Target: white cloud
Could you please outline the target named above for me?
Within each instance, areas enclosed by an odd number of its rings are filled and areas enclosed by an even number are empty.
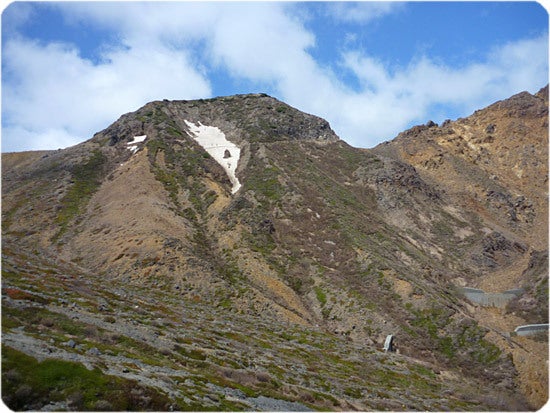
[[[75,144],[83,139],[78,139],[75,142],[75,136],[70,134],[63,128],[50,128],[46,129],[41,127],[37,130],[30,129],[20,126],[9,126],[2,129],[2,152],[15,152],[31,150],[54,150],[67,147]]]
[[[238,6],[228,7],[218,19],[213,27],[210,41],[212,56],[218,62],[226,66],[232,74],[260,81],[281,81],[303,68],[296,64],[308,58],[303,50],[314,44],[314,36],[305,30],[301,24],[285,13],[284,7],[276,3],[251,3]]]
[[[360,86],[358,90],[352,90],[339,86],[333,81],[330,85],[335,88],[332,101],[326,101],[321,107],[313,105],[306,98],[307,92],[301,100],[299,90],[295,90],[291,101],[305,110],[315,109],[315,113],[328,118],[338,134],[349,143],[358,146],[372,146],[381,141],[391,139],[413,122],[424,123],[433,115],[430,111],[434,105],[444,105],[466,115],[485,106],[523,90],[534,93],[548,82],[548,43],[547,34],[536,38],[512,42],[491,51],[484,62],[473,62],[460,68],[452,68],[436,62],[424,56],[412,62],[406,67],[391,71],[375,58],[356,51],[350,51],[343,54],[343,65],[357,77]],[[310,79],[313,83],[318,81],[316,77],[304,75],[302,79]],[[300,88],[307,91],[310,86],[306,83]],[[439,122],[444,119],[432,119]]]
[[[490,65],[496,68],[500,73],[504,89],[510,92],[516,90],[527,90],[534,91],[542,86],[539,81],[544,80],[548,81],[548,33],[538,37],[508,43],[503,46],[492,51],[489,56],[490,60]]]
[[[189,99],[211,96],[211,85],[205,74],[204,64],[221,65],[233,76],[261,82],[281,82],[296,67],[291,64],[305,57],[303,49],[313,44],[313,36],[282,12],[285,6],[277,3],[226,4],[222,3],[152,3],[59,3],[55,5],[63,12],[67,23],[81,27],[98,26],[115,32],[120,43],[112,45],[105,44],[98,64],[82,58],[73,44],[42,44],[17,37],[6,42],[4,58],[6,78],[4,82],[3,107],[4,120],[3,131],[4,150],[11,150],[24,135],[12,135],[16,131],[22,129],[34,132],[24,136],[37,142],[40,130],[62,129],[74,137],[74,144],[106,126],[121,114],[137,108],[153,99]],[[50,143],[45,141],[40,147],[51,147]],[[45,139],[52,134],[43,134]]]
[[[327,2],[326,5],[328,14],[334,19],[346,22],[363,23],[363,24],[387,14],[396,12],[404,7],[405,3],[401,2],[387,1],[361,1],[357,2]]]
[[[326,118],[341,137],[353,145],[367,147],[393,137],[413,122],[424,123],[432,116],[430,110],[436,105],[448,105],[465,114],[522,90],[536,91],[548,81],[548,49],[547,35],[506,44],[489,52],[485,61],[466,63],[460,68],[450,67],[427,56],[419,56],[404,67],[389,69],[385,63],[359,50],[349,49],[339,57],[342,65],[333,70],[318,63],[308,51],[316,44],[315,36],[287,3],[196,3],[122,3],[57,2],[69,24],[99,26],[115,34],[118,44],[105,44],[98,64],[81,57],[75,46],[64,44],[41,44],[16,37],[5,42],[3,61],[3,151],[25,148],[21,142],[27,140],[29,148],[58,147],[66,142],[77,143],[108,125],[123,113],[134,110],[153,99],[188,99],[209,97],[213,93],[207,72],[213,68],[227,74],[228,81],[242,80],[254,83],[268,89],[279,98],[300,109]],[[395,3],[330,3],[326,6],[338,9],[335,19],[350,20],[350,13],[363,22],[400,8]],[[356,78],[359,87],[354,89],[343,82],[342,69]]]
[[[95,64],[81,57],[75,47],[64,44],[51,44],[43,45],[27,40],[15,39],[6,42],[4,52],[3,119],[2,141],[4,151],[14,150],[22,146],[21,142],[27,142],[29,148],[42,148],[56,146],[62,143],[66,146],[80,142],[108,125],[123,113],[137,109],[149,101],[159,99],[200,98],[211,94],[209,82],[189,62],[185,53],[171,50],[160,45],[149,48],[134,48],[113,50],[104,55],[103,63]]]
[[[212,31],[213,25],[217,18],[226,9],[230,10],[236,8],[225,4],[216,2],[126,2],[60,2],[55,4],[63,13],[67,22],[78,27],[89,25],[114,30],[119,34],[121,42],[127,45],[142,45],[160,41],[164,43],[179,44],[184,43],[192,39],[202,38]]]

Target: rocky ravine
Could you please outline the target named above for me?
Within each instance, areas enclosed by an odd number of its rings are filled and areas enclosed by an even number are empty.
[[[342,410],[517,410],[541,407],[545,400],[547,377],[540,355],[548,341],[506,336],[516,322],[544,322],[547,305],[547,233],[539,229],[547,223],[547,198],[541,195],[547,184],[547,98],[543,90],[534,96],[525,93],[488,107],[463,120],[414,128],[372,151],[353,148],[341,141],[322,119],[298,111],[266,95],[244,95],[206,100],[153,102],[123,117],[85,143],[60,151],[3,155],[3,399],[13,409],[178,410],[296,410],[319,409]],[[472,305],[456,292],[455,285],[490,287],[494,282],[524,287],[524,293],[498,314]],[[379,351],[388,333],[395,336],[399,354]],[[237,155],[232,144],[239,148],[238,164],[224,164]],[[512,156],[505,152],[511,138],[516,146]],[[30,368],[39,372],[31,381],[25,373]],[[209,152],[220,141],[224,152]],[[522,172],[508,173],[516,163]],[[202,131],[209,131],[207,141],[200,139]]]

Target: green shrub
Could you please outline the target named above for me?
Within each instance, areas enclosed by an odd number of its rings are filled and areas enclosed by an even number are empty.
[[[88,370],[82,364],[54,359],[49,359],[39,362],[35,359],[9,347],[2,346],[2,399],[11,410],[37,410],[51,402],[67,402],[70,409],[75,410],[94,410],[102,406],[110,406],[110,410],[154,410],[163,411],[169,407],[169,399],[155,389],[142,387],[134,381],[122,379],[117,377],[105,375],[98,369]]]
[[[315,287],[315,291],[317,299],[322,307],[326,306],[327,300],[326,294],[319,286]]]

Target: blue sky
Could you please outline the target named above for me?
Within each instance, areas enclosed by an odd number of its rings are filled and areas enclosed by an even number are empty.
[[[416,124],[468,116],[474,111],[524,90],[535,93],[548,83],[548,15],[544,7],[534,2],[105,2],[14,2],[5,7],[2,16],[2,152],[62,148],[84,141],[116,120],[120,115],[137,109],[152,100],[205,98],[240,93],[265,92],[299,109],[325,118],[342,139],[356,147],[370,147],[394,137],[401,131]]]

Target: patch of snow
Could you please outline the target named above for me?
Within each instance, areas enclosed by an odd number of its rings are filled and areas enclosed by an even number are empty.
[[[190,128],[191,135],[222,167],[226,172],[233,186],[232,191],[233,194],[237,192],[241,186],[235,172],[240,158],[240,148],[236,145],[226,139],[225,135],[218,127],[206,126],[200,123],[197,125],[192,122],[185,120],[186,125]]]
[[[137,145],[135,144],[140,143],[141,143],[145,140],[147,136],[146,135],[142,135],[140,136],[135,136],[132,141],[127,143],[128,147],[129,151],[130,150],[135,154],[138,150],[139,149]]]
[[[140,135],[142,136],[135,136],[133,140],[133,141],[127,143],[128,145],[132,145],[134,144],[143,142],[146,138],[148,136],[144,135]]]

